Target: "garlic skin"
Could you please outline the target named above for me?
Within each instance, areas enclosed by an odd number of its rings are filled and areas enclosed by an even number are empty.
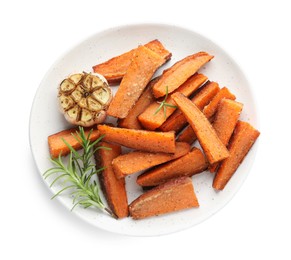
[[[106,79],[101,75],[97,73],[88,73],[84,72],[82,73],[72,74],[61,82],[58,91],[58,101],[60,110],[64,115],[65,119],[71,124],[85,127],[89,127],[103,122],[106,118],[106,111],[112,99],[112,91]]]

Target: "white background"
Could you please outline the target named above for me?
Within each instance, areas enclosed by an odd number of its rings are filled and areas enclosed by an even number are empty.
[[[0,42],[1,96],[1,142],[2,146],[0,188],[0,259],[115,259],[178,259],[183,257],[197,259],[291,259],[290,247],[291,219],[290,206],[291,202],[290,189],[291,176],[290,163],[290,91],[291,86],[290,73],[291,46],[290,33],[291,16],[287,1],[166,1],[101,1],[45,1],[1,1],[0,8],[1,38]],[[252,86],[258,104],[261,134],[258,151],[255,162],[247,180],[232,201],[215,215],[202,223],[187,230],[170,235],[155,237],[129,237],[113,234],[94,228],[80,220],[56,201],[50,201],[51,194],[46,187],[35,167],[30,150],[28,134],[30,108],[37,88],[47,70],[63,53],[84,39],[99,31],[113,26],[144,22],[169,23],[189,28],[211,39],[226,50],[242,67]]]

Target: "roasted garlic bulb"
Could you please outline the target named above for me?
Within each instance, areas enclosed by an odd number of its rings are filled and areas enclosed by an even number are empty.
[[[58,97],[60,108],[64,115],[67,121],[73,124],[82,126],[87,127],[91,126],[95,124],[101,123],[105,120],[106,116],[106,111],[108,106],[112,99],[112,92],[106,80],[102,75],[95,73],[87,73],[83,72],[85,73],[74,74],[70,76],[62,81],[59,87]]]

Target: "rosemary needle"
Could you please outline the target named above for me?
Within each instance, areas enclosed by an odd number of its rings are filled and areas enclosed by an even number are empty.
[[[176,108],[177,108],[177,106],[167,103],[166,101],[168,97],[168,86],[166,86],[166,94],[164,100],[161,102],[158,101],[157,103],[160,104],[156,111],[155,111],[154,115],[157,115],[155,114],[159,113],[160,110],[163,109],[164,117],[166,120],[166,111],[167,107]]]
[[[100,172],[105,168],[96,169],[96,165],[92,163],[91,158],[96,151],[100,149],[110,149],[110,148],[97,145],[103,137],[103,135],[93,142],[89,141],[92,129],[86,137],[83,127],[79,127],[79,133],[77,132],[74,136],[82,146],[84,152],[79,153],[68,143],[64,140],[63,140],[70,150],[70,154],[67,163],[65,164],[61,156],[55,159],[50,159],[54,166],[46,171],[43,175],[45,179],[52,175],[58,174],[57,175],[50,185],[51,188],[57,181],[62,180],[64,181],[64,185],[68,184],[56,193],[52,198],[52,199],[56,197],[66,190],[70,190],[73,201],[72,211],[78,204],[84,207],[84,208],[95,207],[105,211],[116,219],[116,215],[111,210],[106,207],[102,201],[99,193],[100,191],[98,183],[91,178]]]

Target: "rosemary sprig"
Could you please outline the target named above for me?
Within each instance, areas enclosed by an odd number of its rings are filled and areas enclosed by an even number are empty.
[[[51,187],[58,181],[62,179],[67,186],[58,191],[52,198],[52,199],[56,197],[66,190],[71,190],[71,194],[73,197],[73,205],[72,210],[78,205],[85,207],[83,208],[95,207],[105,211],[113,217],[116,218],[115,214],[105,206],[101,199],[99,192],[100,191],[99,186],[96,181],[91,178],[100,172],[105,168],[96,169],[95,164],[92,163],[91,158],[96,151],[100,149],[110,149],[110,148],[97,145],[104,136],[99,137],[96,141],[92,142],[90,140],[92,129],[86,137],[83,127],[79,127],[79,133],[77,132],[74,136],[82,146],[84,152],[79,153],[68,143],[63,139],[64,143],[69,147],[70,153],[67,164],[65,164],[60,154],[58,158],[50,160],[55,166],[46,171],[43,175],[45,179],[52,175],[58,174],[56,178],[52,182],[49,187]]]
[[[154,115],[157,115],[155,114],[159,113],[160,110],[163,109],[164,117],[166,120],[166,111],[167,107],[176,108],[177,108],[177,106],[167,103],[166,101],[168,97],[168,86],[166,86],[166,94],[164,100],[161,102],[157,101],[158,104],[160,104],[156,111],[155,111]]]

